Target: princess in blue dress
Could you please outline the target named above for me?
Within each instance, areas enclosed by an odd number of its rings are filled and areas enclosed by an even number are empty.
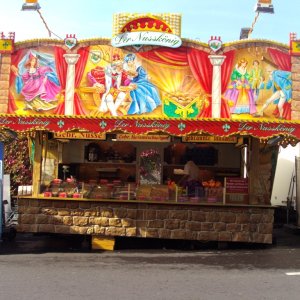
[[[141,65],[137,65],[136,60],[136,55],[131,53],[124,56],[124,61],[126,64],[125,70],[126,70],[130,83],[136,85],[136,89],[130,91],[130,95],[132,99],[132,102],[127,113],[128,114],[140,114],[152,112],[153,110],[161,104],[159,93],[156,87],[148,80],[146,71]]]

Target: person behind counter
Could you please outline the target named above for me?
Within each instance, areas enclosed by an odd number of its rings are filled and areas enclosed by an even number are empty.
[[[202,185],[199,180],[199,171],[200,171],[198,167],[195,163],[192,155],[188,154],[190,155],[187,155],[187,161],[185,165],[184,166],[184,174],[185,174],[181,179],[178,184],[187,189],[187,192],[188,196],[201,196]],[[198,190],[198,193],[195,192]]]

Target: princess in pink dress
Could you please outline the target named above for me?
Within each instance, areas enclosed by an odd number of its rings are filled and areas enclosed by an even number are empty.
[[[254,92],[249,83],[250,76],[247,70],[247,66],[248,62],[243,58],[238,61],[238,62],[233,71],[231,75],[231,82],[228,87],[224,95],[224,98],[231,101],[233,105],[231,108],[231,114],[252,114],[256,113],[256,109],[255,102]]]
[[[37,111],[45,111],[53,109],[57,106],[57,101],[56,96],[60,91],[60,84],[57,77],[55,73],[55,68],[53,60],[49,64],[49,55],[44,55],[45,57],[34,54],[30,52],[26,60],[23,64],[19,63],[19,69],[12,65],[12,71],[17,75],[16,82],[16,89],[18,94],[22,94],[25,99],[25,109],[31,109]],[[38,59],[44,59],[44,65],[40,65]]]

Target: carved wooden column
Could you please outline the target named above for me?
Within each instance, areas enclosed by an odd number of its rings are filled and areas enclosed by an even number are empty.
[[[32,178],[33,186],[32,195],[33,197],[37,197],[40,192],[41,176],[42,162],[42,157],[43,137],[43,132],[39,131],[36,131],[35,134],[34,154],[33,171]]]
[[[291,59],[292,66],[291,70],[292,74],[292,95],[291,114],[291,119],[294,120],[299,120],[300,118],[300,56],[292,56]]]
[[[65,115],[73,115],[74,113],[74,94],[75,86],[74,88],[75,80],[75,66],[80,56],[79,54],[64,54],[64,57],[68,65],[66,82],[65,95]]]
[[[9,93],[9,79],[10,75],[11,59],[11,54],[0,54],[0,113],[7,113]]]
[[[221,65],[223,64],[224,60],[227,57],[220,55],[210,55],[209,57],[210,61],[213,66],[213,70],[212,89],[212,118],[220,118],[221,112]]]

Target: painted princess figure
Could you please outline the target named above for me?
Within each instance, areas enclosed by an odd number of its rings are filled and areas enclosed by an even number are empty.
[[[19,63],[18,67],[12,66],[12,70],[16,75],[16,90],[18,94],[22,94],[25,99],[25,110],[30,109],[36,111],[47,111],[57,107],[57,101],[56,96],[60,91],[60,84],[57,77],[53,56],[46,54],[39,54],[33,50],[30,50]]]
[[[248,64],[247,60],[243,58],[243,59],[239,60],[234,69],[231,75],[231,82],[226,91],[224,95],[224,98],[232,102],[234,104],[231,108],[231,114],[252,114],[256,113],[255,100],[254,92],[250,85],[249,81],[250,77],[247,68],[247,64]]]
[[[131,53],[126,55],[124,59],[125,65],[125,69],[127,73],[130,83],[136,85],[136,89],[130,91],[130,95],[132,99],[131,105],[128,111],[128,114],[140,114],[152,112],[153,110],[161,104],[159,93],[157,89],[154,84],[149,81],[147,74],[145,70],[142,66],[137,63],[135,54]]]

